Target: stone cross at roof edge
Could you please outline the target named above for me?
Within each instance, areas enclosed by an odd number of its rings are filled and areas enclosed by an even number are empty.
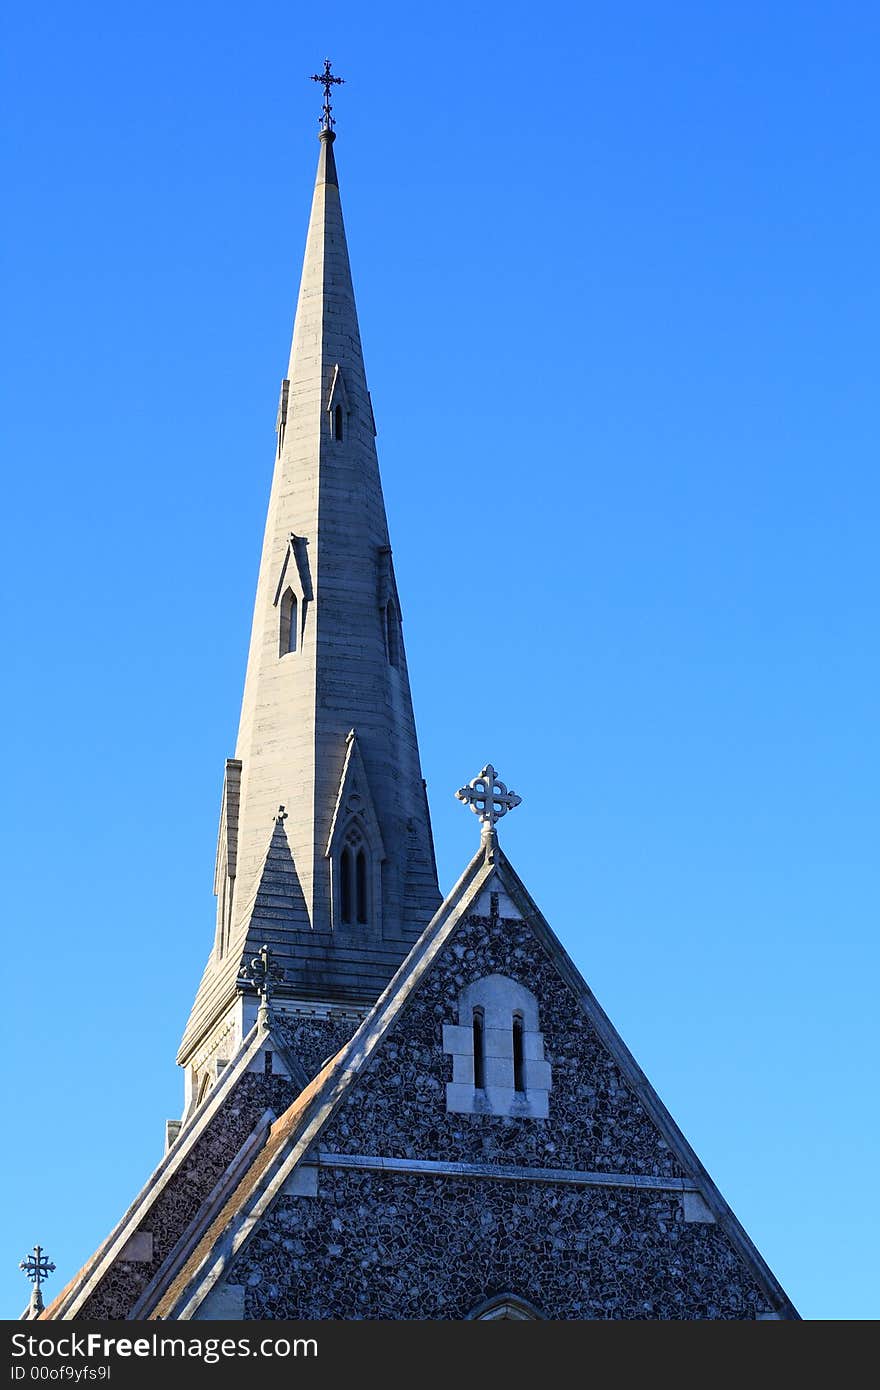
[[[480,774],[455,793],[456,798],[468,805],[481,821],[481,838],[483,842],[497,843],[496,822],[521,803],[522,798],[510,789],[499,779],[493,765],[489,763],[485,765]]]

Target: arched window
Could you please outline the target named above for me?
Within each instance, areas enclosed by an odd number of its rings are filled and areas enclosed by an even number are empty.
[[[515,1012],[512,1022],[512,1040],[514,1083],[514,1090],[521,1094],[525,1094],[524,1065],[524,1022],[521,1014]]]
[[[356,864],[356,882],[357,920],[359,924],[366,925],[369,920],[369,899],[368,886],[369,872],[366,853],[362,847],[357,853]]]
[[[476,1089],[484,1090],[485,1082],[485,1048],[484,1025],[484,1010],[478,1007],[473,1010],[473,1059],[474,1085]]]
[[[400,626],[398,613],[393,600],[389,599],[385,609],[385,628],[386,648],[388,660],[391,666],[398,667],[400,659]]]
[[[341,405],[337,404],[334,411],[334,438],[341,442],[343,439],[343,409]]]
[[[344,924],[351,924],[353,919],[352,915],[353,903],[353,874],[352,851],[346,846],[342,851],[340,858],[340,877],[341,919]]]
[[[280,631],[279,652],[280,656],[295,652],[298,644],[298,601],[292,590],[288,588],[282,598],[280,608]]]
[[[379,906],[377,898],[379,868],[371,852],[360,818],[354,818],[347,826],[338,860],[334,861],[333,873],[335,877],[333,917],[336,922],[345,926],[372,927],[376,925]]]

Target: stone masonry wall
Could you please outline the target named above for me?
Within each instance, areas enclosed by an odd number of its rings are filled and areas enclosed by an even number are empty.
[[[338,1051],[351,1037],[360,1022],[357,1018],[331,1017],[327,1018],[290,1015],[286,1016],[278,1009],[273,1023],[291,1054],[301,1063],[311,1081],[326,1061]]]
[[[627,1189],[582,1188],[478,1179],[422,1177],[321,1169],[318,1198],[282,1197],[226,1278],[245,1287],[245,1317],[255,1319],[463,1319],[487,1297],[511,1292],[527,1299],[550,1319],[753,1319],[771,1307],[716,1225],[685,1223],[677,1194]]]

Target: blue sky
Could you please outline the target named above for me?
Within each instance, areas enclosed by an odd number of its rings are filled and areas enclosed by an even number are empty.
[[[531,892],[795,1304],[809,1318],[877,1318],[876,1207],[859,1199],[877,1171],[878,769],[878,226],[877,7],[866,3],[501,5],[292,7],[275,3],[68,7],[50,3],[15,10],[6,24],[4,451],[5,794],[2,803],[8,975],[5,1056],[15,1122],[4,1151],[3,1310],[15,1317],[28,1295],[16,1262],[40,1240],[66,1280],[106,1234],[161,1155],[164,1120],[182,1108],[175,1049],[213,934],[212,873],[223,761],[233,750],[273,445],[316,157],[318,91],[306,79],[329,53],[342,76],[336,148],[442,883],[448,889],[476,847],[477,825],[452,794],[490,758],[524,803],[503,825],[503,843]]]

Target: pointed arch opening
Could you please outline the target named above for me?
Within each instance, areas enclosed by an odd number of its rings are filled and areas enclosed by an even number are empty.
[[[382,865],[386,857],[382,832],[370,791],[367,773],[356,732],[353,728],[346,738],[346,748],[336,803],[331,821],[325,853],[328,863],[331,930],[343,929],[367,934],[376,939],[382,938],[383,892]]]
[[[351,850],[347,844],[341,851],[339,880],[340,892],[341,918],[342,924],[351,925],[353,920],[353,901],[354,897],[353,888],[353,858]]]
[[[334,924],[348,928],[377,929],[380,909],[380,863],[369,841],[365,825],[360,817],[355,816],[346,825],[338,855],[331,860],[333,915]]]
[[[482,1091],[485,1087],[485,1015],[482,1007],[475,1007],[473,1011],[472,1027],[473,1035],[473,1060],[474,1082],[475,1089]]]
[[[515,1011],[512,1021],[512,1045],[514,1084],[514,1091],[521,1095],[525,1094],[524,1042],[524,1021],[521,1013]]]
[[[337,442],[342,442],[344,435],[344,425],[343,408],[341,404],[337,404],[334,409],[333,414],[333,429],[334,437]]]
[[[356,892],[356,909],[357,921],[359,925],[367,925],[369,920],[369,903],[368,884],[369,870],[365,850],[361,848],[357,851],[356,862],[355,882]]]
[[[280,620],[279,653],[282,657],[297,651],[299,638],[298,625],[299,604],[297,598],[292,589],[288,587],[282,597],[280,605]]]

